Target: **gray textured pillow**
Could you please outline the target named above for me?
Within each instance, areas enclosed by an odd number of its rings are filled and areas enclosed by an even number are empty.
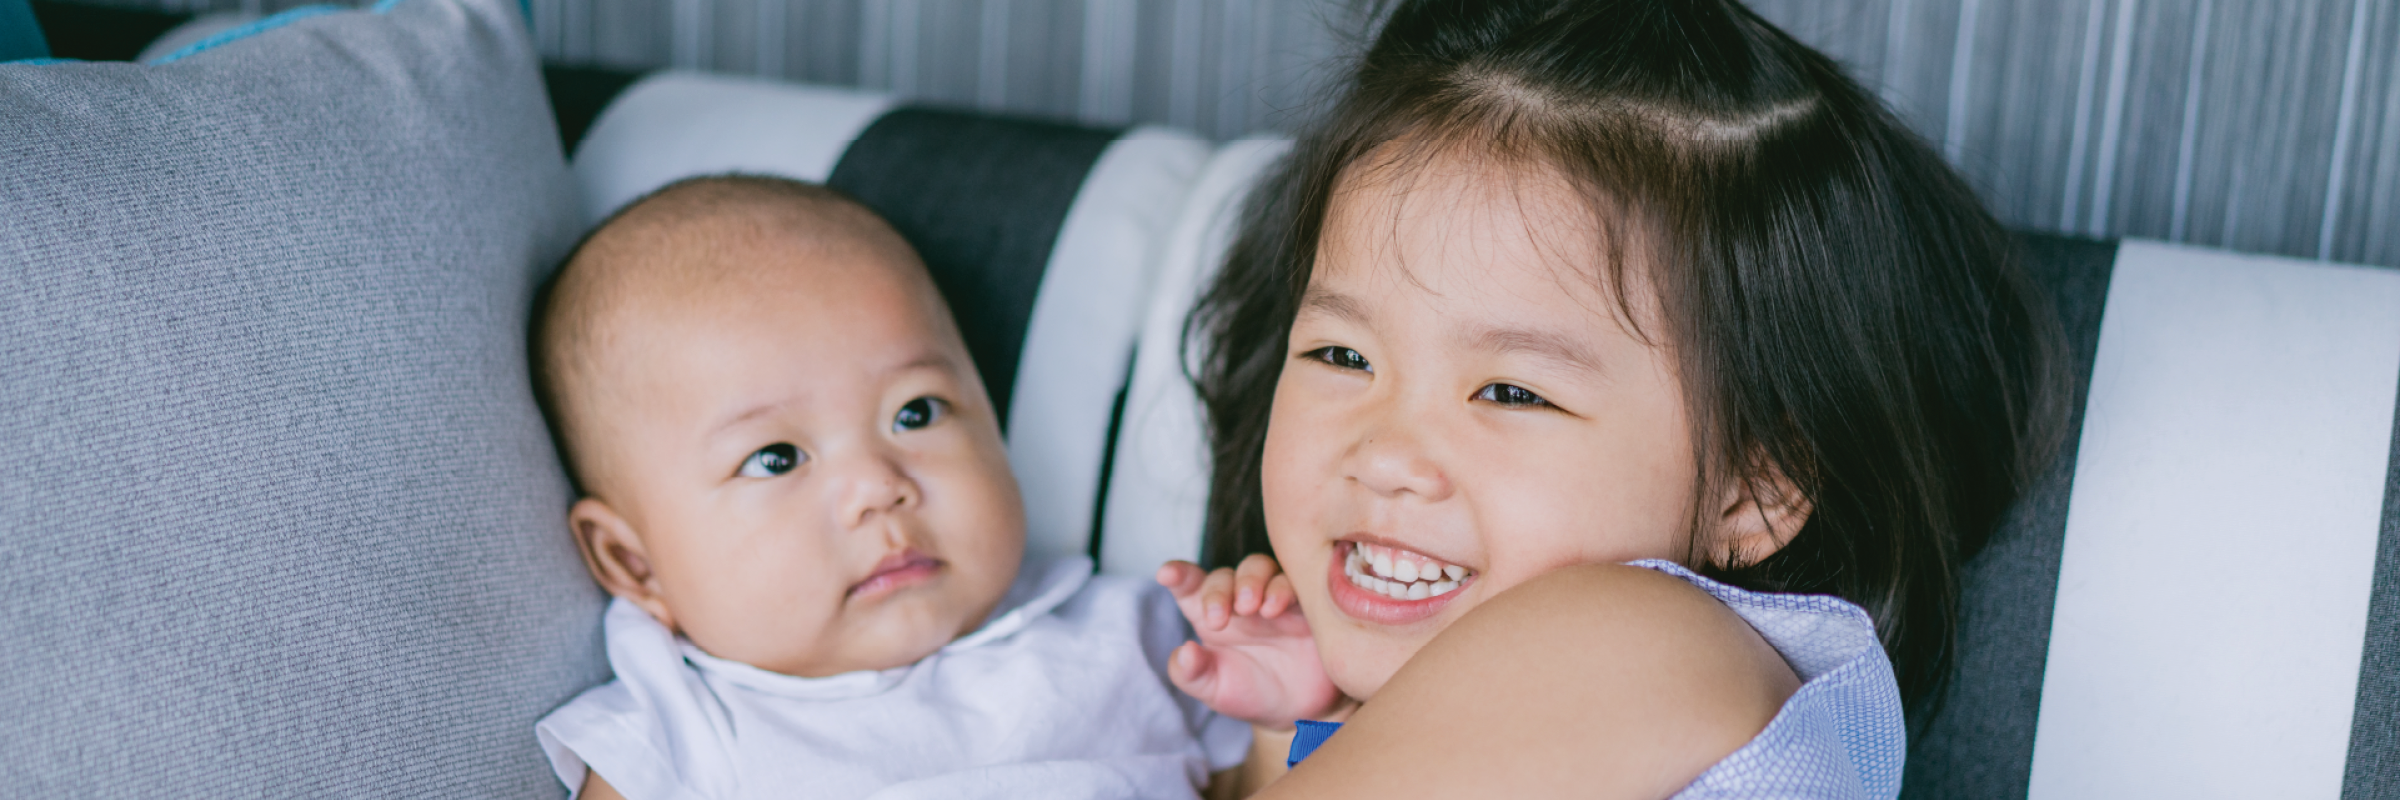
[[[161,66],[70,64],[0,66],[0,580],[0,796],[521,796],[558,793],[531,734],[539,715],[605,675],[595,623],[600,602],[562,529],[567,490],[527,386],[522,334],[531,289],[575,235],[576,204],[515,0],[403,0],[383,11],[309,15]]]

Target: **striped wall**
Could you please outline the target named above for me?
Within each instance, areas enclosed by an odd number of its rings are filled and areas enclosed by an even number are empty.
[[[1760,12],[1851,66],[1971,178],[2003,219],[2019,227],[2092,236],[2137,236],[2307,257],[2400,266],[2400,3],[2393,0],[1751,0]],[[1345,0],[529,0],[542,53],[556,60],[638,66],[679,66],[886,89],[923,101],[1112,123],[1160,122],[1224,137],[1300,126],[1364,25]],[[283,5],[298,0],[195,0],[217,9]]]

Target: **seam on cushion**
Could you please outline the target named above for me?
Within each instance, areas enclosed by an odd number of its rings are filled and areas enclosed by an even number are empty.
[[[0,65],[13,66],[37,66],[63,64],[84,63],[81,59],[50,57],[38,57],[6,61],[0,61]]]
[[[373,13],[385,14],[405,0],[379,0],[368,9]],[[533,12],[531,6],[532,0],[516,0],[525,23],[530,31],[533,20]]]
[[[340,12],[347,9],[325,5],[311,5],[295,8],[210,36],[167,55],[151,63],[158,65],[168,64],[201,52],[290,24],[307,18]],[[382,10],[382,3],[376,10]]]

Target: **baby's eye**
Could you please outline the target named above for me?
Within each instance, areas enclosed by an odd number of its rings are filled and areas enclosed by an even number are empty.
[[[947,413],[947,402],[931,397],[921,397],[912,400],[903,405],[896,414],[893,421],[894,432],[922,429],[931,425]]]
[[[1363,355],[1354,349],[1337,346],[1330,346],[1311,351],[1306,356],[1339,368],[1362,371],[1372,373],[1372,366]]]
[[[1521,387],[1508,384],[1491,384],[1482,388],[1474,395],[1474,399],[1495,403],[1504,407],[1525,407],[1550,405],[1547,401],[1534,393]]]
[[[788,443],[776,443],[760,449],[749,455],[741,465],[737,473],[739,477],[762,478],[784,475],[795,468],[805,457],[795,446]]]

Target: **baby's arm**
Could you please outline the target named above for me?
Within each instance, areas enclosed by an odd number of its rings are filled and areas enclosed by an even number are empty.
[[[577,795],[577,800],[624,800],[626,799],[604,780],[598,772],[587,769],[585,780]]]
[[[1157,579],[1170,590],[1200,640],[1186,643],[1173,652],[1167,673],[1176,686],[1219,713],[1252,724],[1254,741],[1244,765],[1212,777],[1210,798],[1238,798],[1255,791],[1282,774],[1296,719],[1339,720],[1354,706],[1327,679],[1306,622],[1296,605],[1291,585],[1272,558],[1253,554],[1235,568],[1204,571],[1189,562],[1171,562],[1160,569]]]

